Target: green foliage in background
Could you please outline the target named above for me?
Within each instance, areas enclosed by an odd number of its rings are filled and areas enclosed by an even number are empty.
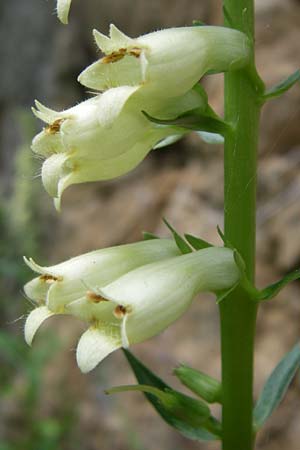
[[[64,402],[60,402],[58,414],[49,416],[41,411],[41,400],[44,388],[43,382],[47,365],[59,349],[59,341],[51,334],[45,334],[33,351],[23,340],[23,322],[15,318],[22,319],[31,307],[30,303],[22,301],[20,294],[22,285],[28,278],[29,269],[21,262],[24,254],[39,256],[43,237],[37,223],[42,220],[44,212],[41,206],[44,194],[39,187],[38,174],[40,163],[29,151],[31,140],[36,130],[36,124],[30,112],[17,111],[16,115],[20,136],[20,145],[16,153],[14,164],[14,175],[10,195],[0,192],[0,275],[1,279],[0,290],[0,320],[1,324],[0,339],[0,402],[3,409],[8,408],[9,413],[4,415],[3,432],[0,438],[0,450],[56,450],[63,449],[63,441],[74,427],[76,416],[73,406]],[[12,427],[5,423],[6,420],[16,422]],[[74,442],[73,449],[77,448]],[[18,303],[17,298],[21,299]]]

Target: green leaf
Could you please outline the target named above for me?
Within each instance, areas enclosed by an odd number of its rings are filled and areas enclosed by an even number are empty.
[[[143,239],[143,240],[147,240],[160,239],[160,237],[150,232],[144,231],[143,233],[142,231]]]
[[[288,90],[295,84],[300,81],[300,70],[296,70],[294,73],[289,76],[284,80],[278,84],[267,90],[263,96],[263,100],[267,100],[271,98],[277,97],[281,95]]]
[[[212,244],[211,244],[204,240],[200,238],[194,236],[190,234],[185,234],[184,236],[185,238],[192,247],[196,250],[200,250],[205,248],[212,247]]]
[[[219,226],[218,224],[217,227],[217,231],[221,239],[226,247],[233,249],[232,245],[229,242],[226,238],[223,232]]]
[[[300,279],[300,270],[298,269],[285,276],[280,280],[259,291],[258,292],[256,298],[258,301],[262,301],[271,299],[277,295],[287,284],[298,279]]]
[[[142,112],[146,118],[150,121],[159,125],[174,126],[190,130],[201,131],[223,135],[226,134],[229,127],[228,124],[221,119],[216,116],[213,116],[210,111],[208,112],[203,112],[203,108],[196,108],[174,118],[170,119],[157,118],[150,115],[145,111]]]
[[[156,398],[165,410],[169,414],[176,419],[182,420],[189,425],[197,428],[207,421],[210,416],[210,410],[206,403],[202,401],[188,396],[172,389],[171,388],[159,389],[153,386],[139,384],[137,385],[126,385],[114,387],[106,390],[107,394],[132,391],[138,391],[152,395]]]
[[[168,222],[164,217],[163,220],[165,224],[169,229],[172,233],[177,246],[182,253],[183,254],[191,253],[193,251],[192,249],[186,242],[177,232]]]
[[[298,343],[290,352],[286,354],[280,362],[275,368],[271,374],[263,388],[257,403],[254,409],[254,425],[256,430],[258,430],[270,416],[279,404],[284,396],[297,370],[300,366],[300,346]]]
[[[188,425],[182,420],[176,418],[166,411],[166,410],[155,396],[149,393],[145,393],[146,397],[158,413],[165,421],[167,423],[186,437],[193,440],[201,440],[208,441],[220,439],[218,435],[206,430],[204,427],[199,427],[195,428]],[[123,349],[123,351],[136,377],[137,381],[141,384],[152,386],[162,390],[171,389],[166,383],[151,371],[136,358],[132,353],[127,350]],[[216,421],[212,418],[208,418],[208,425],[211,425]],[[216,428],[217,424],[215,424]]]

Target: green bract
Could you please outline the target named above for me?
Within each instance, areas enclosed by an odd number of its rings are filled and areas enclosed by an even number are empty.
[[[67,24],[68,22],[68,16],[72,0],[57,0],[57,14],[59,19],[63,24]]]
[[[109,38],[95,30],[94,35],[97,45],[106,56],[85,69],[78,78],[79,82],[90,88],[101,90],[123,85],[143,85],[143,88],[157,96],[164,97],[170,97],[182,95],[194,86],[207,71],[221,72],[241,68],[249,62],[250,52],[250,44],[246,35],[238,31],[223,27],[211,26],[172,28],[150,33],[133,39],[125,35],[111,24]]]
[[[239,280],[239,272],[234,260],[232,250],[213,247],[185,255],[178,255],[178,251],[172,241],[156,239],[139,243],[102,250],[77,257],[56,266],[42,268],[31,261],[27,262],[31,268],[42,275],[25,285],[26,295],[41,305],[31,312],[26,322],[25,329],[26,340],[30,344],[39,325],[48,317],[55,313],[69,313],[89,323],[89,329],[82,335],[77,348],[77,362],[83,373],[91,370],[110,353],[119,348],[143,341],[161,332],[184,313],[198,292],[205,291],[217,291],[228,288]]]
[[[148,112],[167,118],[201,106],[203,102],[202,95],[195,90],[191,90],[182,96],[163,101],[159,98],[146,95],[141,87],[133,86],[124,86],[111,89],[62,112],[57,112],[45,107],[38,102],[33,110],[35,115],[49,125],[33,139],[32,150],[45,158],[42,168],[42,180],[47,191],[54,199],[58,208],[62,193],[67,186],[77,183],[115,178],[133,169],[146,155],[154,146],[167,137],[177,135],[181,136],[188,131],[174,126],[164,127],[151,123],[143,114],[142,110],[146,108]]]

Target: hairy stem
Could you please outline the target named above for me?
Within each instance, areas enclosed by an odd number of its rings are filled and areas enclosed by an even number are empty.
[[[253,51],[252,60],[249,67],[238,71],[228,72],[225,76],[225,120],[234,125],[234,131],[225,137],[224,187],[224,205],[225,237],[240,253],[246,264],[247,277],[253,282],[255,270],[255,235],[257,148],[260,106],[259,100],[263,87],[262,83],[256,74]],[[222,362],[222,388],[223,410],[222,414],[223,436],[223,450],[252,450],[254,443],[252,426],[253,390],[253,359],[255,328],[257,308],[255,304],[241,288],[237,288],[220,305]],[[244,32],[254,42],[254,0],[224,0],[224,13],[226,25]]]

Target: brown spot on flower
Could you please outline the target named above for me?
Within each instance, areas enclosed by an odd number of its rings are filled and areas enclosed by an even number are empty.
[[[110,54],[104,57],[101,61],[105,64],[114,63],[120,60],[126,55],[128,49],[122,48],[117,51],[113,52]]]
[[[111,53],[101,59],[101,63],[107,64],[114,63],[122,59],[124,56],[129,55],[138,58],[140,57],[142,51],[139,47],[135,47],[131,49],[122,48],[117,51]]]
[[[142,50],[139,48],[135,47],[131,49],[128,53],[128,54],[137,58],[139,58],[141,54]]]
[[[46,127],[45,130],[48,134],[55,134],[59,132],[60,130],[61,125],[65,119],[57,119],[51,124]]]
[[[62,281],[63,279],[64,278],[60,276],[56,276],[48,274],[44,274],[39,277],[40,280],[45,282],[49,284],[50,284],[56,281]]]
[[[113,312],[114,316],[118,319],[122,319],[125,315],[129,313],[131,309],[129,308],[131,307],[126,307],[122,305],[117,305]]]
[[[92,302],[93,303],[107,302],[108,300],[97,294],[93,291],[90,291],[90,290],[86,292],[86,298]]]

